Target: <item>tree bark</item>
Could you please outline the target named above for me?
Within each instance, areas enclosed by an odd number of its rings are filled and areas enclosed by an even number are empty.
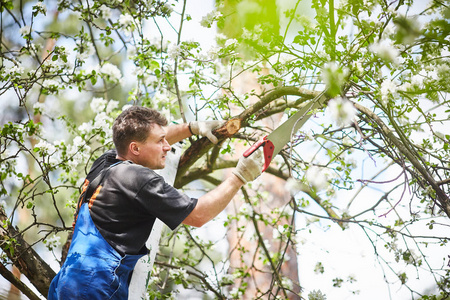
[[[28,279],[42,295],[47,296],[51,281],[56,274],[51,268],[32,248],[23,238],[20,232],[15,228],[9,224],[8,219],[3,209],[0,209],[0,222],[7,225],[0,227],[0,246],[7,255],[8,257],[24,276],[25,275]],[[24,294],[27,293],[21,289]]]
[[[25,295],[31,300],[40,300],[40,298],[23,283],[20,279],[7,269],[4,265],[0,263],[0,275],[1,275],[7,280],[15,287]]]

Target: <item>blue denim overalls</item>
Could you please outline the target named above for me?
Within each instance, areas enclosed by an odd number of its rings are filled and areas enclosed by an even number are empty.
[[[59,272],[52,281],[48,295],[48,299],[59,299],[63,300],[76,299],[84,299],[88,300],[101,299],[128,299],[128,290],[132,272],[137,261],[142,255],[126,255],[122,257],[117,251],[110,246],[97,229],[91,218],[89,210],[89,204],[83,201],[79,210],[70,248],[68,253],[67,258]]]

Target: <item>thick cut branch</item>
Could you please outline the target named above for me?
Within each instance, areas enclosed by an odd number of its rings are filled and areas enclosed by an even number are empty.
[[[187,171],[198,159],[204,155],[214,146],[206,137],[202,137],[191,145],[182,155],[179,163],[177,175],[174,186],[178,187],[179,178],[183,176]],[[237,133],[241,127],[241,119],[232,119],[228,121],[223,126],[213,131],[213,133],[218,139],[220,141],[230,137]]]
[[[51,268],[31,247],[23,238],[21,234],[11,225],[7,221],[7,217],[3,209],[0,209],[0,222],[7,225],[0,228],[0,246],[9,258],[22,274],[24,274],[42,295],[47,296],[51,281],[56,274]]]

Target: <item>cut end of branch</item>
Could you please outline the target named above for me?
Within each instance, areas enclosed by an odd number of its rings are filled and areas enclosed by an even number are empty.
[[[229,137],[237,133],[241,127],[241,120],[239,119],[231,119],[226,122],[226,124],[216,130],[215,131],[216,136],[227,137]]]
[[[241,120],[239,119],[231,119],[233,120],[229,120],[226,125],[227,131],[229,135],[233,135],[238,132],[241,127]]]

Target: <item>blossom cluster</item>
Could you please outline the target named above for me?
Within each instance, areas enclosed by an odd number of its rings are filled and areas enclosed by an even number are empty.
[[[60,246],[61,244],[60,240],[60,236],[53,235],[53,236],[43,241],[43,242],[50,251],[51,251]]]

